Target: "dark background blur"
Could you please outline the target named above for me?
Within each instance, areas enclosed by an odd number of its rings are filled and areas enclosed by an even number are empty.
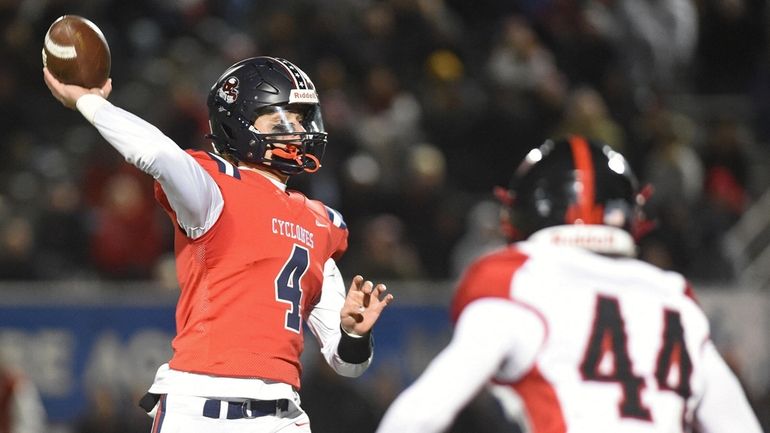
[[[153,200],[151,179],[126,163],[79,114],[67,110],[51,97],[42,80],[41,48],[47,27],[61,14],[78,14],[93,20],[103,30],[112,50],[113,102],[155,124],[182,147],[208,149],[205,100],[209,87],[228,65],[255,54],[284,57],[304,68],[318,87],[329,141],[321,172],[292,178],[289,185],[341,211],[350,229],[350,249],[339,265],[345,274],[360,273],[375,280],[402,281],[416,293],[395,293],[407,302],[436,281],[448,288],[471,258],[502,244],[491,188],[505,184],[523,154],[546,139],[575,132],[600,139],[626,155],[639,178],[656,190],[646,209],[658,228],[640,242],[640,257],[667,269],[678,270],[700,286],[717,291],[752,291],[767,306],[770,198],[764,195],[770,180],[770,58],[768,51],[768,8],[764,0],[369,0],[265,1],[147,0],[0,0],[0,281],[7,281],[7,293],[59,284],[99,291],[120,290],[121,284],[142,282],[163,298],[175,290],[171,226]],[[439,306],[450,296],[450,290],[426,291]]]

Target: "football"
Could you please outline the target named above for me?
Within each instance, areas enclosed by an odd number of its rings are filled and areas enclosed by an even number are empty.
[[[100,88],[105,84],[110,75],[111,61],[110,49],[102,32],[94,23],[87,19],[76,15],[64,15],[53,22],[45,36],[42,54],[43,63],[56,78],[63,83],[77,85],[88,88]]]

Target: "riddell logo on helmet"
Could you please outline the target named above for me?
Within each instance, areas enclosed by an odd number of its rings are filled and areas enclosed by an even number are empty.
[[[318,99],[317,94],[314,90],[300,89],[292,89],[290,93],[289,103],[318,103]]]
[[[565,233],[553,233],[551,239],[552,243],[562,245],[569,245],[580,246],[588,248],[605,246],[615,244],[615,238],[614,233],[577,233],[571,233],[565,236]]]

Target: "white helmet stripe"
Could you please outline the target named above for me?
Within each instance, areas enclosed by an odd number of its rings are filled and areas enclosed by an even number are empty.
[[[292,63],[287,60],[280,58],[273,58],[278,62],[283,66],[284,66],[293,80],[295,85],[295,88],[303,90],[308,89],[314,89],[314,86],[305,73],[298,68]]]

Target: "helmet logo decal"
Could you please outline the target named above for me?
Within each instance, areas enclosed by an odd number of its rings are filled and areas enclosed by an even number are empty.
[[[236,101],[239,93],[239,81],[236,76],[231,76],[224,81],[221,86],[217,93],[218,96],[226,102],[231,104]]]
[[[289,96],[289,103],[304,103],[315,104],[319,102],[318,99],[317,94],[315,90],[295,89],[291,89]]]

